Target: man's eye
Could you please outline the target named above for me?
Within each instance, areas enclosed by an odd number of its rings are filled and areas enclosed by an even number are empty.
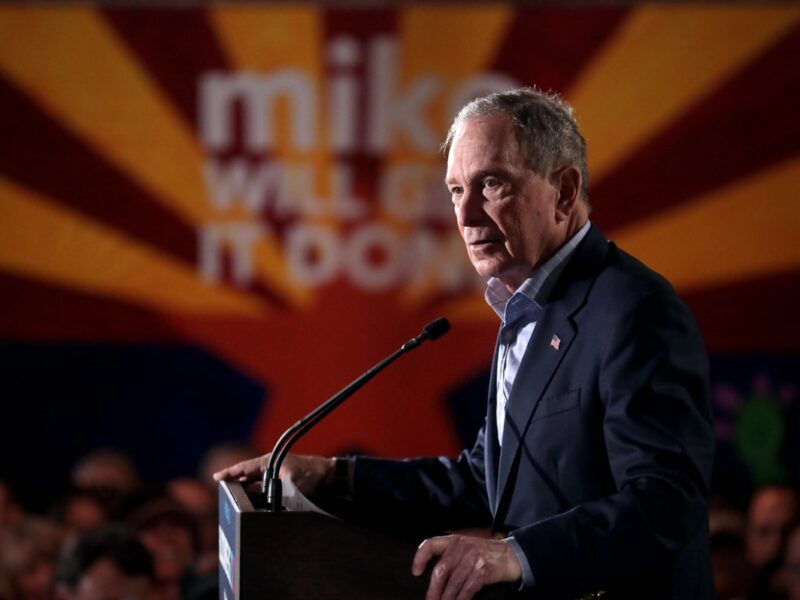
[[[450,190],[451,194],[455,196],[456,195],[461,195],[463,192],[463,188],[459,186],[454,186],[450,188]]]
[[[500,186],[500,182],[498,179],[491,177],[485,179],[483,183],[485,188],[495,188],[499,186]]]

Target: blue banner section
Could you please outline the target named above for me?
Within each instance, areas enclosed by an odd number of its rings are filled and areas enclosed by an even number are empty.
[[[120,449],[132,457],[147,482],[159,483],[178,475],[195,475],[199,459],[215,443],[232,440],[247,440],[267,397],[263,386],[204,351],[187,345],[23,344],[0,343],[0,378],[5,398],[0,426],[0,480],[9,481],[26,503],[43,510],[51,505],[75,461],[99,446]]]

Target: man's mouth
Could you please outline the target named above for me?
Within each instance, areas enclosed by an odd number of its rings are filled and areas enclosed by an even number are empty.
[[[501,243],[501,239],[491,238],[487,238],[483,239],[480,239],[472,241],[468,244],[472,247],[479,247],[492,244]]]

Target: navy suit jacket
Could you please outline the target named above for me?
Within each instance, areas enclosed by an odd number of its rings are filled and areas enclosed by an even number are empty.
[[[527,593],[536,598],[571,598],[591,591],[606,590],[606,598],[690,599],[713,598],[707,530],[707,499],[714,443],[710,412],[707,356],[695,322],[668,282],[608,241],[593,225],[574,253],[544,305],[508,400],[503,440],[498,441],[495,417],[496,354],[493,365],[486,422],[471,450],[464,451],[457,460],[424,458],[399,461],[358,457],[355,469],[355,511],[367,522],[390,522],[398,530],[425,535],[471,526],[487,526],[516,538],[528,559],[537,585]]]

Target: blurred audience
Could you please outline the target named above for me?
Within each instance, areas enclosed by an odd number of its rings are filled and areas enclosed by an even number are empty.
[[[209,600],[218,598],[217,486],[210,474],[257,453],[247,445],[231,443],[211,447],[199,463],[197,477],[181,476],[168,481],[155,496],[140,476],[136,464],[124,453],[108,449],[96,450],[77,462],[72,472],[72,488],[52,507],[48,518],[28,516],[10,487],[0,480],[0,600]],[[772,485],[756,490],[744,512],[734,507],[718,490],[708,513],[713,572],[717,600],[800,600],[800,493],[790,485]]]
[[[789,534],[787,538],[785,551],[778,575],[779,585],[783,593],[786,600],[800,600],[800,525],[796,525]]]
[[[712,502],[709,517],[709,527],[711,550],[713,579],[717,594],[717,600],[745,600],[747,592],[752,584],[752,570],[744,557],[744,544],[743,537],[745,516],[738,510],[726,503]]]
[[[2,592],[9,600],[47,600],[53,597],[56,564],[63,540],[63,533],[58,525],[47,519],[36,517],[25,517],[6,530],[0,542],[0,571],[3,575]]]
[[[25,516],[25,512],[16,500],[12,491],[8,485],[0,480],[0,537],[2,537],[3,532],[14,526],[17,523]]]
[[[184,588],[192,586],[194,577],[193,566],[198,547],[198,539],[197,526],[193,517],[178,501],[163,495],[146,502],[128,517],[127,523],[148,550],[153,560],[155,579],[155,583],[151,599],[156,600],[176,600],[183,597]]]
[[[106,448],[93,451],[80,460],[73,468],[71,475],[71,479],[76,488],[84,489],[109,490],[122,494],[130,494],[137,490],[142,483],[137,469],[132,459],[120,451]]]
[[[95,494],[100,500],[108,515],[114,518],[118,518],[129,509],[129,505],[136,500],[143,492],[144,486],[137,467],[132,459],[124,453],[116,449],[104,448],[91,452],[77,462],[71,473],[71,483],[75,489],[89,491]]]
[[[779,558],[783,550],[789,530],[798,518],[799,501],[797,491],[788,485],[771,485],[758,489],[753,495],[749,505],[745,530],[745,554],[748,561],[755,569],[762,569]]]
[[[66,543],[70,543],[79,535],[109,522],[110,518],[107,508],[101,496],[93,490],[74,489],[67,492],[62,500],[58,502],[51,512],[51,516],[63,527],[66,538]]]
[[[55,598],[59,600],[144,600],[150,597],[154,581],[153,562],[148,551],[132,532],[119,525],[110,525],[82,533],[72,544],[68,545],[59,562]]]
[[[188,477],[175,478],[166,484],[166,490],[170,497],[179,503],[194,518],[198,536],[198,555],[195,564],[195,572],[201,574],[216,571],[218,556],[218,545],[217,500],[212,488],[197,479]]]
[[[240,444],[224,444],[209,449],[199,468],[200,477],[178,477],[168,482],[158,494],[142,480],[135,462],[123,452],[110,449],[96,450],[79,460],[70,472],[71,487],[50,509],[46,518],[28,516],[8,485],[0,480],[0,600],[113,600],[125,598],[129,600],[201,600],[217,598],[217,489],[210,473],[253,453],[252,449]],[[61,556],[56,581],[56,567],[60,552]]]

